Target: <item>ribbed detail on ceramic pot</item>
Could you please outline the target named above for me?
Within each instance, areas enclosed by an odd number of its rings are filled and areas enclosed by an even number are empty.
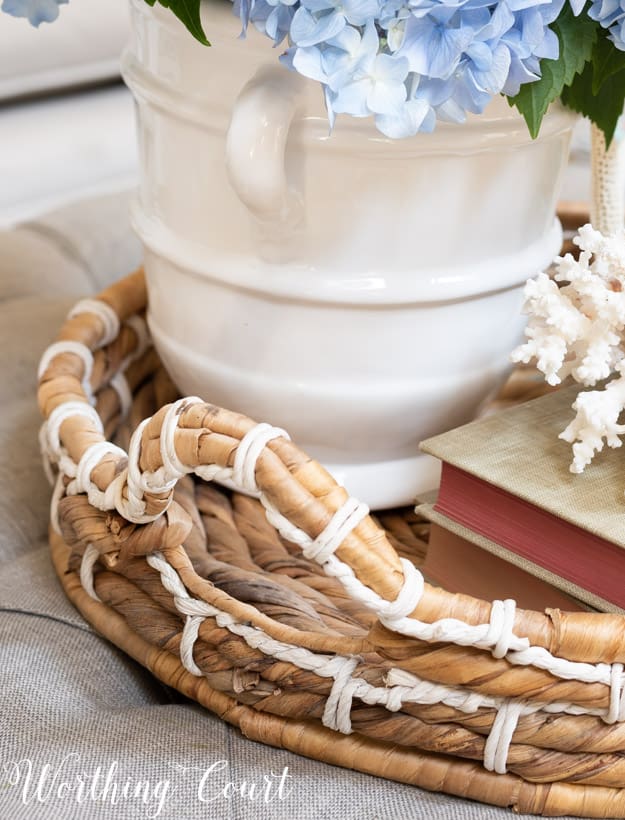
[[[566,157],[573,116],[557,106],[546,116],[539,139],[532,140],[521,117],[502,100],[461,127],[440,123],[436,132],[397,142],[383,137],[370,122],[340,116],[331,136],[318,84],[280,66],[271,42],[253,30],[239,40],[240,23],[226,3],[208,3],[203,10],[212,48],[197,44],[169,11],[132,0],[133,41],[124,58],[124,75],[137,100],[142,180],[132,223],[143,242],[150,300],[148,317],[155,344],[182,393],[200,393],[209,386],[212,400],[253,417],[272,417],[328,468],[348,481],[375,507],[406,502],[433,483],[433,464],[418,453],[418,440],[467,420],[485,395],[493,392],[508,370],[507,354],[519,342],[523,329],[521,286],[526,279],[549,264],[562,243],[555,207],[559,179]]]

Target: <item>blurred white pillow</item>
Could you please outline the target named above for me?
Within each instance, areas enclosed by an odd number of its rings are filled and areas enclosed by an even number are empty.
[[[69,4],[60,6],[60,16],[52,23],[43,23],[35,29],[23,18],[15,18],[5,13],[0,13],[0,101],[22,96],[70,88],[119,77],[119,57],[128,37],[129,29],[129,13],[127,0],[70,0]]]
[[[0,106],[0,227],[31,218],[44,211],[59,207],[81,198],[125,189],[136,184],[137,165],[133,102],[130,92],[120,83],[113,85]]]

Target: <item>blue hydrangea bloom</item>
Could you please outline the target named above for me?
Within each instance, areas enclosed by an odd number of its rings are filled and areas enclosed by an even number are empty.
[[[609,30],[609,37],[618,49],[625,51],[625,0],[594,0],[588,13],[591,18],[599,22],[601,26]]]
[[[523,83],[534,81],[540,76],[540,60],[558,58],[559,42],[550,26],[562,10],[565,0],[236,0],[244,28],[250,22],[277,42],[287,39],[287,49],[280,59],[291,69],[322,83],[331,125],[337,114],[374,118],[379,131],[390,137],[398,138],[433,129],[437,120],[463,122],[468,113],[480,114],[495,94],[516,95]],[[621,20],[612,8],[625,0],[595,0],[595,4],[609,9],[611,24]],[[569,0],[576,10],[582,0]]]
[[[52,22],[58,17],[59,11],[59,5],[67,3],[69,0],[3,0],[1,10],[10,14],[16,17],[26,17],[32,25],[37,27],[43,22]]]

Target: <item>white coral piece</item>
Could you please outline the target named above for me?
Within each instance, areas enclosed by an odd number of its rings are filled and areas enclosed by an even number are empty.
[[[580,393],[572,406],[577,415],[560,436],[573,445],[572,472],[580,473],[603,448],[605,440],[610,447],[621,447],[620,435],[625,434],[625,426],[617,422],[625,406],[625,232],[607,237],[586,224],[574,241],[582,250],[578,261],[570,254],[556,259],[556,272],[553,280],[543,273],[526,283],[524,310],[530,317],[525,334],[527,340],[512,353],[512,361],[527,363],[534,360],[550,385],[557,385],[569,375],[580,384],[591,387],[615,374],[619,375],[606,388]]]
[[[605,439],[609,447],[617,448],[622,445],[619,435],[625,434],[625,425],[618,424],[618,419],[625,405],[625,378],[622,374],[619,378],[610,382],[604,390],[580,392],[572,406],[576,413],[576,417],[560,435],[562,439],[573,444],[574,459],[571,465],[571,472],[581,473],[590,462],[595,454],[603,449]]]

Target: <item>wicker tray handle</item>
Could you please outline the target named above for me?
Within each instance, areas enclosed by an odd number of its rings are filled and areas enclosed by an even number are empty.
[[[324,470],[295,446],[285,432],[191,397],[180,399],[151,347],[142,313],[147,303],[143,273],[139,270],[96,298],[80,302],[70,313],[57,341],[44,353],[39,370],[39,402],[44,418],[40,439],[53,489],[51,539],[54,561],[67,592],[101,632],[157,673],[257,738],[330,761],[528,811],[623,817],[625,769],[622,757],[625,729],[624,617],[591,613],[531,612],[517,609],[513,600],[488,602],[430,587],[412,562],[398,555],[382,526]],[[225,483],[260,499],[260,503],[235,494],[232,504],[245,506],[247,527],[265,528],[283,551],[275,530],[304,553],[306,570],[332,587],[338,610],[358,614],[357,622],[331,616],[321,627],[304,612],[276,618],[244,586],[272,582],[262,572],[245,574],[236,557],[220,570],[243,584],[235,588],[200,569],[208,547],[200,515],[214,490],[189,476]],[[259,692],[241,694],[238,685],[264,669]],[[483,762],[484,768],[453,759],[455,755]],[[288,583],[279,591],[281,607],[289,594]],[[244,705],[248,696],[269,713]],[[299,714],[322,720],[315,728]],[[413,745],[431,754],[424,758]]]
[[[174,487],[187,473],[228,483],[260,497],[269,520],[285,538],[299,545],[306,556],[322,565],[326,574],[337,576],[351,597],[367,605],[379,618],[369,636],[370,645],[386,657],[402,659],[404,668],[419,671],[418,659],[410,666],[415,643],[450,642],[448,661],[453,665],[469,658],[474,669],[504,681],[510,663],[527,667],[527,682],[538,693],[556,685],[566,700],[568,679],[596,686],[588,702],[606,702],[614,672],[607,665],[625,661],[622,616],[550,611],[540,613],[517,610],[513,601],[484,602],[464,595],[454,595],[426,584],[411,562],[399,558],[382,529],[369,514],[366,507],[349,496],[324,469],[293,445],[285,432],[192,397],[169,404],[135,427],[127,453],[107,441],[105,426],[128,409],[129,382],[139,381],[147,360],[145,331],[134,315],[146,307],[144,273],[139,270],[93,300],[85,300],[72,310],[57,342],[44,355],[40,369],[39,404],[45,420],[41,438],[43,451],[59,469],[53,501],[53,523],[61,508],[63,532],[68,540],[90,545],[86,563],[91,568],[101,553],[113,561],[152,547],[154,526],[160,528],[159,542],[190,589],[198,580],[180,547],[191,523],[183,509],[172,501]],[[59,505],[59,500],[85,494],[91,509],[87,518],[71,514],[72,504]],[[267,620],[251,606],[245,616],[263,629]],[[503,683],[498,694],[510,694]]]
[[[167,526],[175,528],[167,537],[167,544],[182,543],[184,512],[171,507],[176,480],[189,473],[235,485],[245,492],[259,494],[272,524],[288,539],[298,544],[306,556],[323,564],[326,571],[339,576],[351,594],[362,599],[378,613],[381,623],[392,628],[409,615],[419,616],[419,623],[450,622],[429,639],[449,640],[449,631],[467,626],[491,626],[490,635],[466,635],[463,642],[491,649],[496,658],[527,645],[514,640],[514,630],[520,630],[529,643],[574,660],[610,662],[625,660],[621,616],[591,615],[593,654],[586,636],[589,615],[548,610],[546,614],[513,611],[510,605],[493,604],[426,585],[409,561],[402,561],[364,505],[351,498],[324,469],[290,442],[285,432],[193,398],[182,399],[143,421],[133,433],[128,454],[108,443],[102,423],[92,404],[93,396],[110,384],[116,389],[118,405],[124,405],[123,374],[131,378],[147,344],[138,324],[121,324],[144,308],[147,300],[143,272],[138,271],[92,300],[84,300],[70,314],[56,342],[45,354],[40,369],[39,404],[47,424],[44,448],[61,469],[66,466],[74,476],[63,491],[71,495],[85,491],[92,505],[103,510],[116,509],[124,519],[141,525],[158,519],[168,510]],[[377,629],[375,644],[380,645],[397,639]],[[601,627],[602,641],[596,641],[596,629]],[[422,631],[414,638],[428,639]]]

